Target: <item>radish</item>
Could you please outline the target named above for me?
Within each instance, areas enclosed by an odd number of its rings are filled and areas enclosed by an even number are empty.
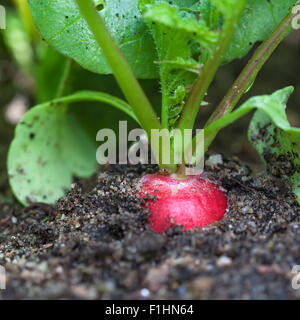
[[[140,198],[149,198],[149,196],[157,196],[153,199],[147,199],[145,203],[145,207],[149,208],[152,214],[149,220],[149,224],[152,229],[160,233],[165,232],[171,227],[177,225],[183,226],[185,231],[196,227],[201,228],[211,224],[223,218],[227,208],[227,199],[225,193],[215,184],[199,176],[190,176],[183,179],[179,179],[173,175],[147,174],[142,178],[140,186]]]

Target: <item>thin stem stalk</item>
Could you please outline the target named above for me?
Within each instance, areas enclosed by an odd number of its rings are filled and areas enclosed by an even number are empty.
[[[70,73],[71,69],[71,66],[72,62],[70,58],[66,58],[66,59],[63,71],[59,84],[55,98],[59,98],[63,96]]]
[[[264,65],[278,46],[292,30],[292,21],[295,15],[290,11],[286,17],[282,21],[274,30],[266,40],[261,44],[239,76],[229,90],[221,102],[215,110],[205,125],[205,128],[224,116],[226,114],[232,111],[245,93],[255,80],[258,74]],[[212,132],[209,136],[205,136],[205,144],[207,149],[214,139],[218,132]]]
[[[243,0],[239,2],[236,8],[234,8],[234,13],[232,17],[227,22],[226,20],[222,33],[221,31],[220,39],[213,53],[209,57],[193,87],[185,105],[180,119],[177,127],[182,131],[185,129],[193,129],[197,114],[207,91],[216,73],[222,62],[222,58],[228,47],[232,39],[236,26],[245,7],[246,2],[247,1]]]
[[[139,121],[142,127],[146,131],[151,145],[151,129],[161,129],[161,124],[156,114],[142,88],[136,78],[129,64],[107,28],[103,20],[95,9],[91,0],[76,0],[80,10],[103,53],[106,58],[121,89],[124,95],[131,106]],[[172,171],[177,170],[173,165],[167,166],[159,163],[160,168],[166,168]],[[159,155],[155,155],[158,162],[160,162],[160,158]]]

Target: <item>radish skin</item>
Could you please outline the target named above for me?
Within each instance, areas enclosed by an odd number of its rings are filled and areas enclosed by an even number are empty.
[[[196,227],[201,228],[211,224],[223,218],[226,212],[227,206],[227,198],[224,192],[215,184],[198,176],[190,176],[184,179],[178,179],[173,176],[166,176],[158,174],[147,174],[141,179],[140,190],[141,190],[140,197],[145,198],[156,195],[155,199],[150,199],[146,200],[145,205],[152,213],[149,219],[149,224],[152,229],[161,233],[165,232],[171,227],[177,225],[183,226],[185,231]]]

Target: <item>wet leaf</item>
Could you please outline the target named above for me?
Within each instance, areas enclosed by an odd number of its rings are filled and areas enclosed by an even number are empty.
[[[102,53],[84,20],[81,16],[75,2],[71,0],[29,0],[30,7],[35,23],[44,39],[57,50],[75,60],[85,68],[91,71],[108,75],[111,71]],[[104,1],[95,1],[95,6],[106,22],[107,26],[116,40],[139,78],[158,78],[158,69],[154,62],[157,58],[157,52],[151,35],[141,16],[138,6],[139,0],[114,0]],[[234,59],[243,57],[249,52],[256,42],[265,40],[272,31],[281,21],[291,7],[298,0],[248,0],[246,8],[238,25],[232,42],[224,58],[224,62],[228,63]],[[204,0],[200,2],[195,0],[183,0],[165,1],[151,0],[147,1],[141,0],[140,3],[157,4],[163,2],[179,7],[184,11],[192,13],[198,17],[212,32],[222,28],[221,10],[225,18],[229,18],[236,0]],[[168,20],[172,23],[172,17]]]
[[[252,48],[256,42],[265,40],[286,15],[290,9],[298,0],[274,0],[270,1],[264,0],[248,0],[246,8],[237,26],[233,39],[227,52],[224,58],[224,62],[227,63],[235,59],[244,57]]]
[[[266,0],[247,0],[247,5],[237,26],[231,43],[223,59],[224,63],[228,63],[235,59],[244,57],[253,47],[257,41],[264,41],[286,15],[290,9],[298,0],[274,0],[270,1]],[[202,0],[201,3],[197,2],[193,7],[194,12],[198,12],[201,17],[211,30],[217,30],[222,28],[223,21],[220,17],[219,11],[221,10],[224,16],[228,18],[231,12],[231,8],[234,7],[234,0],[229,0],[225,1],[221,0]]]
[[[72,58],[85,68],[91,71],[102,74],[110,74],[111,70],[107,62],[81,14],[74,0],[29,0],[30,7],[36,26],[45,40],[52,46],[63,54]],[[139,78],[153,78],[157,77],[157,68],[153,62],[156,56],[152,38],[146,25],[141,18],[140,12],[137,7],[138,0],[110,0],[99,3],[95,3],[100,15],[104,18],[107,26]]]

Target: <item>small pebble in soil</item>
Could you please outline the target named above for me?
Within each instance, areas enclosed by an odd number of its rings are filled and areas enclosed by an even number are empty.
[[[209,156],[208,160],[205,161],[205,165],[212,168],[218,165],[222,165],[223,163],[223,159],[222,155],[218,154],[214,155]]]

